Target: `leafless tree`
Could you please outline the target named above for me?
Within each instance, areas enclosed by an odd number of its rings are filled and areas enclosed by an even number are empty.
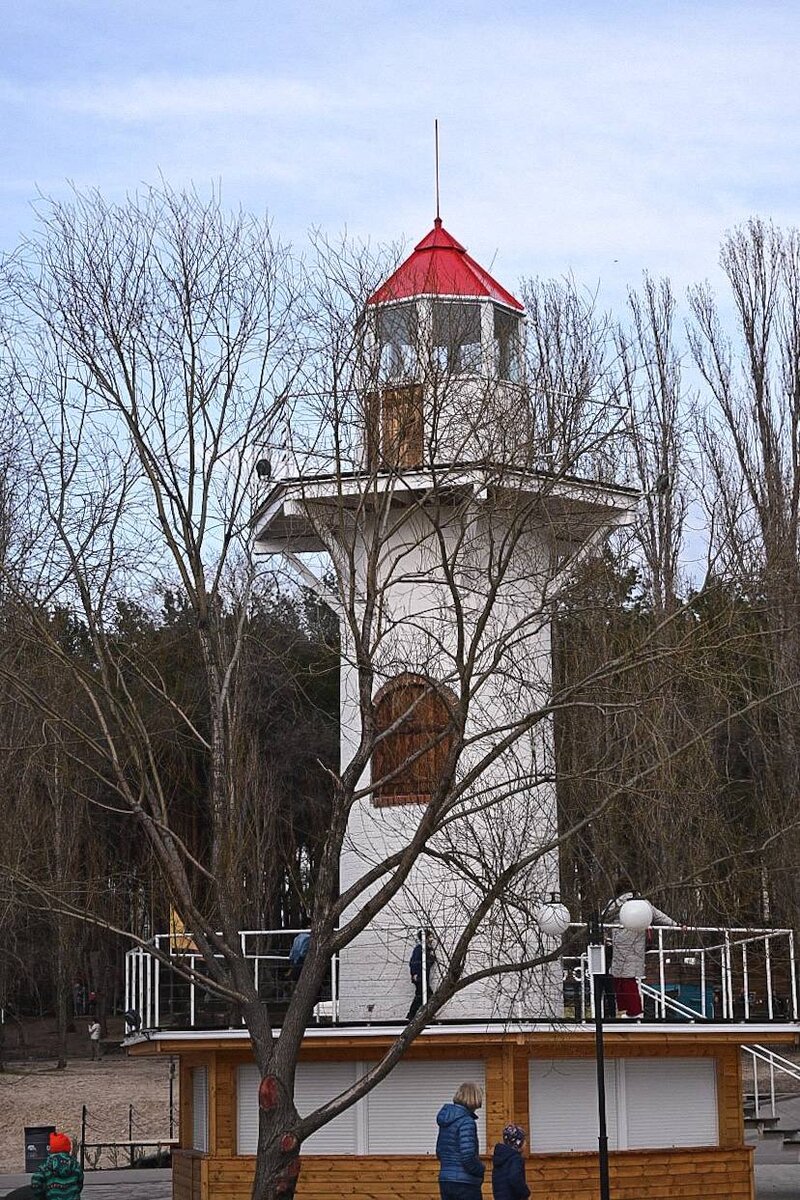
[[[792,825],[798,788],[800,639],[798,516],[800,511],[800,246],[797,231],[784,232],[756,218],[726,237],[720,257],[733,300],[734,328],[707,287],[695,289],[691,296],[694,323],[689,331],[694,358],[706,384],[706,414],[701,428],[706,467],[713,485],[708,494],[719,576],[733,582],[757,613],[767,690],[776,699],[759,714],[755,739],[761,762],[750,762],[757,785],[758,823],[769,835]],[[788,852],[782,890],[789,900],[788,911],[796,911],[796,893],[791,880],[797,863],[796,838],[772,838],[772,864]]]
[[[218,204],[161,188],[114,208],[94,194],[43,208],[41,231],[5,269],[9,379],[45,524],[23,576],[12,580],[19,633],[71,680],[82,714],[61,706],[29,675],[0,658],[3,684],[46,721],[71,763],[96,784],[82,799],[112,807],[149,845],[169,895],[204,962],[196,979],[242,1014],[270,1100],[261,1109],[253,1200],[270,1200],[288,1180],[287,1131],[300,1143],[383,1080],[428,1021],[469,994],[510,1016],[518,1004],[559,1005],[559,983],[548,969],[559,948],[535,932],[532,910],[556,880],[558,850],[635,791],[646,791],[659,765],[690,751],[708,733],[688,727],[683,741],[643,752],[589,766],[596,802],[569,824],[556,823],[551,725],[564,710],[599,701],[617,718],[618,749],[635,743],[638,698],[628,683],[671,649],[644,624],[618,649],[553,687],[550,670],[550,631],[575,575],[601,548],[608,531],[632,519],[634,490],[585,477],[589,464],[613,464],[620,419],[608,397],[607,351],[590,308],[545,290],[546,313],[533,314],[538,346],[528,375],[513,312],[449,302],[379,309],[365,302],[387,265],[321,240],[302,278],[263,222],[223,214]],[[344,729],[341,767],[329,765],[330,807],[309,892],[311,947],[281,1023],[260,996],[238,934],[259,901],[252,848],[268,844],[282,799],[248,761],[247,636],[259,566],[250,557],[253,462],[269,444],[273,475],[255,505],[256,546],[274,573],[281,562],[335,613],[343,662]],[[437,929],[437,975],[427,999],[381,1058],[346,1092],[304,1116],[294,1108],[294,1075],[302,1041],[332,956],[357,966],[367,940],[399,930]],[[120,600],[146,607],[164,585],[178,587],[190,616],[205,687],[193,705],[147,654],[117,635]],[[145,696],[154,697],[204,759],[207,846],[195,846],[175,820]],[[55,603],[78,613],[88,636],[85,654],[69,653],[49,617]],[[189,976],[190,965],[152,947],[169,966]],[[57,910],[102,920],[61,898]]]

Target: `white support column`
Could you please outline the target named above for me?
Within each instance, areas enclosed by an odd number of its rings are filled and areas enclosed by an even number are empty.
[[[722,960],[723,1017],[723,1019],[733,1019],[733,1012],[732,979],[730,956],[730,933],[726,931],[724,935],[724,944]]]
[[[798,1018],[798,1001],[794,932],[790,931],[788,934],[790,967],[790,974],[792,1009],[792,1019],[796,1021]]]
[[[137,982],[138,990],[137,1001],[138,999],[137,1009],[143,1024],[145,1015],[144,1002],[144,950],[140,947],[137,951],[137,967],[138,977]]]
[[[768,1018],[772,1020],[774,1015],[773,1008],[773,987],[771,963],[771,949],[770,938],[768,935],[765,939],[765,962],[767,993]]]
[[[143,1020],[143,1024],[145,1028],[153,1028],[152,1014],[151,1010],[152,992],[152,959],[150,955],[143,951],[143,963],[145,979],[145,1008]]]

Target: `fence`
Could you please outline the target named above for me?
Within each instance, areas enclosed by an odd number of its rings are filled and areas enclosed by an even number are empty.
[[[114,1169],[139,1165],[143,1159],[155,1156],[158,1164],[165,1163],[173,1146],[177,1145],[178,1113],[174,1098],[174,1069],[171,1063],[169,1084],[168,1135],[161,1137],[154,1137],[148,1128],[149,1118],[132,1104],[128,1105],[126,1137],[110,1127],[108,1120],[92,1111],[84,1104],[82,1109],[79,1156],[81,1166],[88,1170]]]
[[[798,1001],[793,930],[698,926],[689,928],[653,927],[646,959],[650,995],[646,999],[646,1016],[656,1021],[673,1019],[681,1006],[701,1018],[730,1022],[798,1020]],[[127,953],[125,975],[125,1004],[135,1026],[143,1029],[236,1027],[242,1020],[229,1003],[217,997],[207,980],[204,962],[189,934],[156,936],[152,944],[164,958],[141,946]],[[576,947],[576,953],[562,956],[563,1003],[544,1009],[541,988],[514,1001],[513,1019],[587,1021],[593,1019],[593,1000],[587,967],[586,925],[574,923],[565,940]],[[294,938],[302,929],[240,931],[242,954],[251,965],[257,992],[271,1007],[278,1022],[293,993],[290,952]],[[381,962],[356,964],[350,957],[346,964],[344,985],[351,992],[370,980],[353,977],[353,972],[370,970],[408,986],[407,958],[417,930],[404,928],[386,933],[385,957]],[[333,957],[314,1012],[315,1019],[340,1024],[341,961]],[[365,1001],[362,1014],[348,1007],[348,1024],[372,1021],[372,1008]],[[423,989],[427,990],[427,970],[423,970]]]

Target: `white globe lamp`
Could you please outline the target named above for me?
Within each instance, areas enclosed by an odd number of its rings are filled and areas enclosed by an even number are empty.
[[[647,900],[640,898],[634,898],[623,903],[620,909],[619,916],[620,923],[626,930],[640,932],[647,930],[652,924],[654,915],[652,906]]]
[[[559,938],[567,929],[571,923],[571,916],[569,911],[563,903],[554,899],[543,904],[536,913],[536,921],[543,934]]]

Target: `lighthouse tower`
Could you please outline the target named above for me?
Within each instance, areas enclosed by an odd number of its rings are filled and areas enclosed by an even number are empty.
[[[354,897],[342,925],[391,880],[403,880],[339,956],[339,1016],[344,1020],[402,1020],[413,996],[407,962],[419,934],[434,956],[431,985],[470,939],[459,973],[482,976],[447,1002],[444,1017],[497,1019],[560,1015],[560,976],[545,968],[520,975],[494,974],[494,968],[523,961],[538,950],[529,914],[539,898],[557,889],[556,814],[552,736],[550,611],[575,555],[633,512],[633,493],[553,474],[537,446],[537,399],[524,384],[524,306],[467,253],[439,220],[368,301],[363,323],[362,378],[353,410],[358,427],[351,461],[298,466],[297,476],[280,480],[261,512],[255,545],[266,553],[327,555],[338,583],[341,637],[341,767],[361,767],[340,864],[341,893]]]

